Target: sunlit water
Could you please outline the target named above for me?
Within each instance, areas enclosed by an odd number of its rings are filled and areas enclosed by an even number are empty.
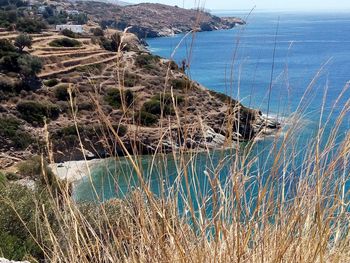
[[[317,129],[323,99],[325,95],[324,120],[334,108],[328,131],[332,127],[350,93],[346,92],[335,108],[333,106],[338,96],[350,78],[350,16],[346,13],[331,14],[301,13],[296,14],[282,13],[253,13],[247,20],[247,25],[238,27],[232,30],[196,33],[193,40],[191,35],[184,39],[177,50],[173,59],[180,64],[183,58],[190,62],[190,68],[187,73],[194,79],[210,89],[228,94],[241,100],[244,105],[259,109],[265,113],[281,119],[287,118],[299,109],[303,109],[303,127],[298,139],[297,147],[304,147],[308,140],[314,136]],[[122,158],[118,161],[110,160],[92,170],[92,178],[96,191],[102,200],[124,195],[131,185],[138,187],[135,172],[130,167],[129,162]],[[149,156],[142,157],[142,166],[153,191],[160,195],[168,189],[184,182],[176,182],[179,175],[173,157],[169,156],[153,158]],[[189,168],[189,175],[195,170],[200,181],[195,182],[199,188],[209,189],[207,177],[211,170],[226,156],[232,157],[232,153],[219,151],[209,155],[202,153],[197,156],[194,170]],[[153,53],[168,58],[185,35],[178,35],[173,37],[160,38],[147,40]],[[89,179],[85,178],[75,186],[75,195],[77,200],[95,200],[96,196]],[[350,127],[350,118],[348,114],[339,129],[339,141]],[[257,143],[254,151],[267,150],[272,143],[271,137]],[[220,174],[221,183],[225,183],[229,174],[229,159]],[[158,168],[149,169],[151,161],[156,161]],[[246,16],[241,13],[235,14],[222,13],[221,15]],[[194,195],[198,195],[197,189],[191,189]],[[311,88],[303,99],[307,87]],[[260,158],[267,158],[263,153]],[[317,76],[316,81],[312,81]],[[260,163],[265,163],[263,159]]]

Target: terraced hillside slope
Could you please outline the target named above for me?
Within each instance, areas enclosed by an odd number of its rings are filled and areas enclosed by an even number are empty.
[[[125,26],[133,25],[130,29],[139,35],[148,30],[154,30],[154,36],[159,35],[162,30],[176,32],[188,31],[199,25],[202,30],[229,28],[237,22],[221,19],[204,12],[154,4],[146,4],[123,7],[95,2],[81,2],[77,3],[52,1],[43,14],[38,13],[40,9],[40,3],[33,7],[28,7],[25,2],[20,2],[21,7],[11,6],[11,12],[17,12],[18,20],[12,20],[8,17],[0,23],[9,27],[0,29],[0,169],[8,167],[19,161],[41,153],[56,162],[81,159],[86,155],[90,158],[96,158],[135,152],[139,153],[170,152],[181,148],[187,150],[202,150],[210,148],[229,147],[236,141],[250,140],[257,136],[268,133],[279,128],[279,123],[265,119],[259,111],[247,108],[229,97],[209,90],[188,78],[184,69],[180,69],[176,63],[153,55],[148,51],[135,34],[109,28],[102,30],[100,26],[107,19],[125,21]],[[84,20],[84,33],[79,34],[68,31],[57,33],[51,23],[65,19],[71,22]],[[70,16],[63,12],[61,8],[80,9],[78,16]],[[23,32],[14,31],[16,27]],[[139,25],[143,30],[138,31]]]
[[[249,140],[261,133],[267,133],[278,127],[277,123],[264,119],[259,111],[246,108],[239,103],[222,94],[215,93],[188,79],[175,63],[150,54],[138,41],[134,34],[125,34],[120,45],[121,50],[117,52],[106,51],[86,36],[75,39],[81,44],[77,47],[53,47],[49,44],[56,39],[62,39],[63,36],[53,32],[45,32],[45,37],[33,35],[33,45],[29,52],[41,58],[44,66],[39,75],[42,83],[38,88],[22,90],[18,93],[2,93],[0,123],[12,122],[16,129],[16,133],[20,132],[27,142],[18,143],[17,139],[10,134],[2,133],[6,137],[0,147],[2,168],[10,165],[17,161],[42,152],[49,140],[49,147],[56,162],[83,158],[83,153],[92,158],[108,156],[114,154],[124,154],[125,150],[145,153],[162,152],[169,152],[180,148],[197,149],[228,147],[235,141]],[[1,74],[0,78],[4,82],[8,77]],[[83,139],[80,145],[77,129]],[[126,148],[120,146],[122,141]],[[46,119],[47,126],[43,125]]]

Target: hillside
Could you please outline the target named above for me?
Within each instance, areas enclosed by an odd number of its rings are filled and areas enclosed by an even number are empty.
[[[208,90],[199,84],[190,80],[185,73],[176,63],[153,55],[147,51],[134,34],[111,30],[102,31],[94,21],[89,20],[85,26],[85,34],[74,34],[68,30],[65,36],[48,26],[39,33],[29,34],[32,44],[22,50],[17,47],[19,36],[26,39],[26,35],[16,31],[1,30],[0,35],[1,47],[0,84],[1,88],[0,95],[1,104],[0,111],[0,168],[6,168],[19,161],[41,153],[47,154],[47,145],[55,162],[82,159],[85,153],[90,158],[107,157],[115,154],[124,155],[126,151],[147,154],[157,152],[170,152],[178,149],[201,150],[209,148],[230,147],[233,141],[245,141],[278,128],[279,124],[271,120],[265,120],[260,112],[247,108],[227,96]],[[146,4],[130,7],[129,12],[145,7],[159,6]],[[81,134],[84,151],[82,153],[77,127]]]
[[[129,32],[134,33],[140,38],[151,37],[170,36],[178,33],[187,32],[191,30],[202,31],[209,31],[221,29],[231,29],[237,24],[244,24],[244,20],[237,18],[221,18],[199,10],[185,9],[175,6],[171,6],[159,4],[146,3],[135,5],[130,5],[123,7],[113,5],[99,2],[85,1],[81,2],[77,2],[77,9],[88,14],[92,20],[103,25],[103,26],[123,30],[127,27],[131,27]]]

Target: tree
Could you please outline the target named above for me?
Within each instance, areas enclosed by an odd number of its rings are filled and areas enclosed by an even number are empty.
[[[31,48],[32,42],[32,37],[25,33],[23,33],[16,37],[14,44],[18,49],[22,52],[25,47]]]
[[[100,45],[105,49],[109,51],[116,52],[117,52],[121,43],[121,35],[116,33],[117,34],[112,35],[110,40],[104,37],[101,37],[100,39]]]
[[[19,58],[18,57],[18,62],[20,70],[21,73],[26,77],[34,76],[40,72],[42,68],[42,62],[39,57],[28,55],[24,55]]]
[[[104,36],[104,31],[100,28],[95,28],[91,30],[94,36]]]
[[[16,25],[16,29],[21,32],[32,33],[41,33],[42,30],[46,28],[46,24],[43,22],[42,21],[30,18],[23,18],[19,20]]]

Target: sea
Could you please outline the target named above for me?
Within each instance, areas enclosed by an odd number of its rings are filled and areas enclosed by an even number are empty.
[[[277,119],[287,128],[289,121],[297,116],[302,124],[294,146],[302,152],[304,146],[315,137],[320,123],[327,123],[322,143],[325,144],[346,102],[350,97],[350,92],[346,90],[350,80],[350,12],[282,12],[254,11],[250,12],[234,10],[215,12],[219,16],[237,16],[243,18],[247,23],[229,30],[181,34],[170,37],[147,39],[151,52],[162,57],[172,59],[180,65],[184,59],[189,66],[186,70],[191,79],[200,83],[209,89],[227,94],[240,101],[246,106],[260,110],[266,115]],[[103,165],[92,168],[92,176],[75,183],[74,194],[77,201],[103,201],[116,197],[125,197],[131,189],[136,189],[140,186],[135,172],[130,166],[130,162],[124,158],[104,160]],[[138,157],[152,191],[158,195],[164,195],[168,189],[179,183],[176,156],[170,155],[157,157],[147,156]],[[196,173],[196,192],[201,187],[208,190],[208,171],[212,170],[219,163],[224,166],[220,173],[220,181],[224,182],[230,174],[230,161],[221,163],[228,156],[232,156],[232,152],[213,151],[196,155],[195,165],[189,169],[189,173]],[[338,129],[336,140],[340,142],[350,130],[350,114],[346,113]],[[275,142],[273,138],[266,138],[256,143],[254,150],[268,152]],[[265,169],[270,163],[265,160],[267,155],[261,154]],[[302,154],[291,156],[301,162],[303,158]],[[159,164],[156,169],[151,167],[151,163]]]

